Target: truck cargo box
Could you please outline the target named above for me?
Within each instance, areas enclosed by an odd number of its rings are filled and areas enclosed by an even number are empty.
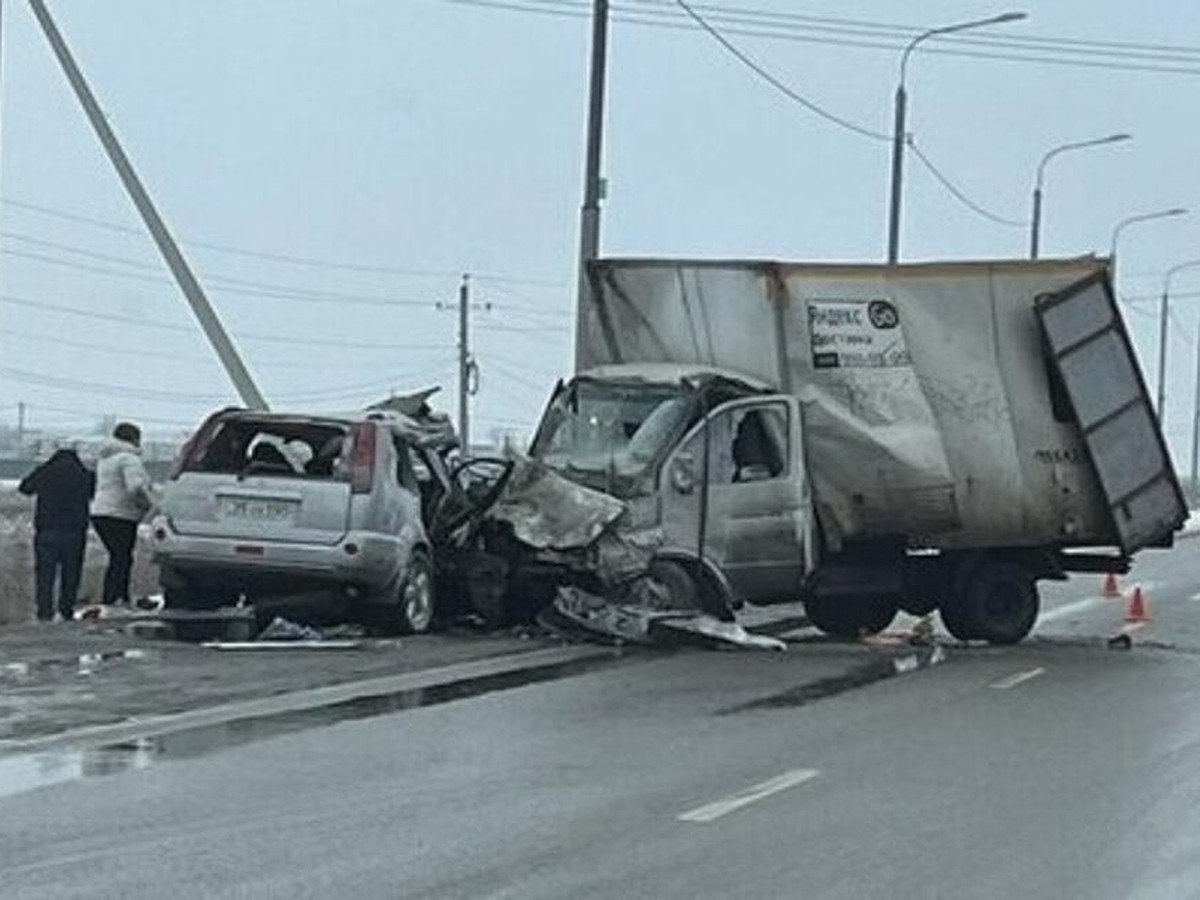
[[[833,547],[849,540],[900,535],[912,547],[1113,546],[1125,553],[1167,541],[1186,517],[1186,507],[1108,281],[1106,260],[1084,259],[883,265],[637,260],[601,260],[589,272],[593,290],[578,318],[576,371],[606,364],[689,363],[743,373],[798,397],[803,407],[805,451],[824,539]]]

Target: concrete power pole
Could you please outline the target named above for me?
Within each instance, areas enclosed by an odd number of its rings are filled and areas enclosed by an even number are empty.
[[[30,5],[69,83],[116,171],[207,337],[245,405],[253,409],[268,409],[265,400],[242,361],[235,347],[153,204],[111,128],[42,0],[29,0]]]
[[[19,455],[23,452],[25,431],[27,406],[24,402],[19,402],[17,406],[18,408],[18,414],[16,436],[16,440],[17,454]]]
[[[598,257],[600,232],[600,203],[603,191],[601,172],[602,156],[609,6],[608,0],[594,0],[592,44],[584,188],[584,199],[581,209],[579,262],[578,270],[577,316],[582,315],[590,298],[590,288],[587,272],[588,263]],[[579,361],[581,348],[576,340],[575,357]]]
[[[469,396],[474,393],[471,382],[475,371],[475,363],[470,354],[469,341],[469,311],[470,307],[469,276],[464,273],[459,290],[458,390],[458,422],[460,439],[464,455],[469,455],[470,439],[469,404]]]

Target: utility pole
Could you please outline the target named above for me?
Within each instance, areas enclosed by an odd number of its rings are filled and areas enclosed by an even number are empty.
[[[254,409],[267,409],[267,404],[241,359],[235,347],[153,204],[115,135],[42,0],[29,0],[30,6],[89,121],[137,210],[245,405]]]
[[[1196,391],[1194,396],[1193,407],[1192,439],[1190,473],[1190,487],[1194,493],[1197,489],[1197,483],[1200,466],[1200,421],[1200,341],[1198,341],[1196,352]],[[1200,339],[1200,324],[1198,324],[1197,334]]]
[[[475,363],[470,354],[469,343],[469,311],[470,307],[469,284],[469,276],[464,273],[459,290],[458,391],[458,422],[461,445],[464,455],[469,455],[470,440],[469,415],[469,397],[474,391],[471,383],[475,372]]]
[[[589,262],[597,258],[599,254],[600,224],[600,202],[604,191],[601,177],[609,6],[608,0],[594,0],[592,21],[593,25],[584,187],[584,199],[581,209],[578,275],[577,316],[583,314],[586,302],[591,298],[587,271]],[[575,355],[578,361],[582,349],[577,344]]]
[[[16,439],[17,450],[18,456],[23,452],[27,407],[24,401],[17,404],[18,412]]]

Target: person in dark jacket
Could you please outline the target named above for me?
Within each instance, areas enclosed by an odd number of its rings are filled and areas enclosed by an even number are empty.
[[[19,482],[18,490],[23,494],[36,497],[34,550],[37,617],[39,621],[51,621],[54,611],[53,592],[56,575],[59,579],[58,612],[64,620],[72,619],[81,577],[89,517],[89,505],[95,490],[95,474],[83,465],[74,449],[61,448]]]

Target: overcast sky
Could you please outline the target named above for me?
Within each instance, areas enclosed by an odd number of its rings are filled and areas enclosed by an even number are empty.
[[[457,318],[452,311],[460,273],[472,272],[473,336],[482,376],[474,407],[477,438],[496,428],[527,433],[556,377],[568,371],[590,29],[581,0],[48,0],[51,10],[140,174],[269,399],[280,408],[350,408],[396,390],[444,384],[443,409],[453,409]],[[1030,196],[1038,159],[1055,144],[1130,131],[1132,142],[1060,155],[1047,168],[1042,255],[1106,254],[1113,226],[1125,216],[1176,206],[1193,206],[1192,216],[1130,226],[1120,236],[1120,285],[1151,388],[1157,351],[1155,303],[1167,267],[1200,256],[1199,120],[1200,5],[1190,0],[1033,0],[1008,4],[943,0],[708,0],[695,6],[776,80],[859,130],[836,125],[785,96],[662,0],[613,0],[602,249],[605,254],[875,261],[885,255],[889,144],[864,132],[889,133],[900,46],[918,29],[1020,9],[1030,18],[973,35],[1016,43],[931,41],[909,61],[910,130],[925,155],[982,213],[962,204],[910,154],[900,255],[911,260],[1022,256],[1027,252]],[[3,0],[3,67],[0,133],[0,419],[15,423],[17,402],[28,403],[28,424],[78,428],[108,412],[161,432],[190,427],[209,409],[237,399],[125,196],[24,2]],[[1178,276],[1168,387],[1168,431],[1182,469],[1190,443],[1200,268]],[[727,17],[736,9],[784,12],[771,38]],[[864,34],[862,22],[901,29]]]

